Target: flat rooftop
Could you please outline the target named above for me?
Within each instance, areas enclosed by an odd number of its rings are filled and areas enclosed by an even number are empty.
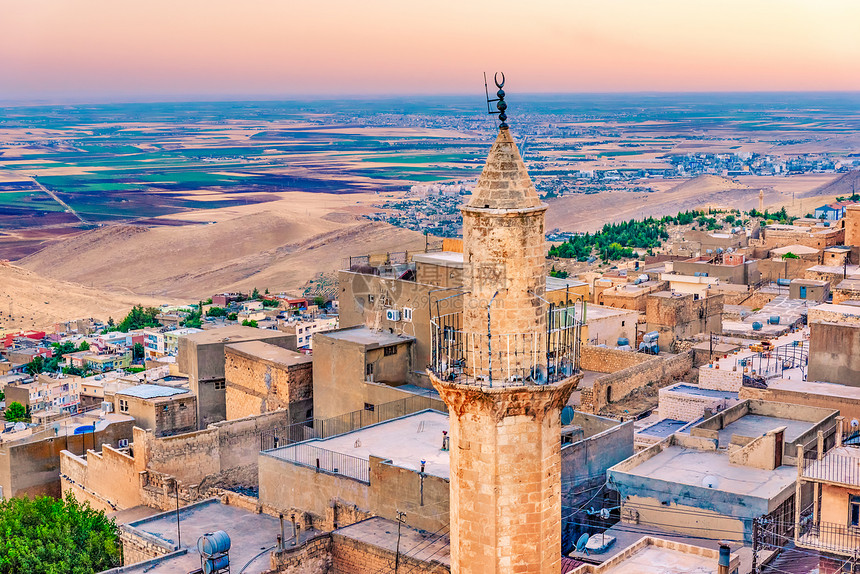
[[[715,398],[738,399],[738,392],[728,391],[724,390],[708,389],[701,388],[697,386],[683,383],[680,383],[673,386],[662,389],[668,392],[674,392],[697,396]]]
[[[588,305],[586,312],[586,319],[601,319],[615,316],[633,314],[638,315],[638,311],[599,305]]]
[[[580,287],[588,284],[580,280],[571,278],[559,278],[550,276],[546,276],[546,292],[552,291],[563,290],[569,287]]]
[[[191,392],[186,389],[157,385],[145,384],[132,386],[128,388],[117,392],[116,395],[129,396],[144,399],[149,399],[174,396]]]
[[[637,434],[641,434],[655,437],[664,438],[671,435],[680,430],[685,426],[693,424],[689,422],[672,419],[663,419],[655,423],[640,430]]]
[[[448,536],[425,532],[406,526],[400,526],[400,550],[411,558],[418,560],[438,562],[450,567],[450,542]],[[333,531],[333,535],[345,537],[372,546],[384,549],[391,553],[396,553],[398,546],[398,526],[396,522],[379,517],[373,517]],[[402,569],[408,572],[410,569]]]
[[[449,451],[441,451],[443,432],[449,431],[448,414],[428,410],[373,425],[354,431],[326,439],[315,439],[289,446],[267,451],[270,455],[290,461],[291,451],[296,451],[308,445],[366,460],[372,455],[381,458],[391,460],[394,465],[416,471],[420,471],[420,460],[426,460],[425,473],[448,479],[450,475],[450,462]]]
[[[277,331],[238,325],[230,325],[213,329],[209,329],[183,336],[186,339],[197,344],[240,342],[241,341],[264,339],[270,338],[283,337],[285,333]]]
[[[463,253],[459,252],[442,251],[438,252],[413,254],[412,261],[418,263],[430,264],[449,267],[462,268],[463,264]]]
[[[860,271],[860,266],[850,264],[844,267],[841,265],[816,265],[808,268],[807,272],[814,272],[841,275],[844,273],[847,275],[853,275]]]
[[[741,436],[755,438],[777,428],[785,426],[784,442],[788,443],[792,442],[816,426],[813,422],[752,414],[747,414],[726,426],[719,433],[719,448],[727,448],[733,434]]]
[[[768,380],[768,389],[802,393],[816,395],[854,399],[860,401],[860,387],[854,387],[840,384],[825,382],[818,382],[780,378]]]
[[[312,357],[262,341],[249,341],[230,344],[224,347],[249,357],[261,359],[278,365],[289,366],[312,363]]]
[[[365,326],[348,328],[318,333],[319,336],[335,339],[347,341],[368,346],[385,346],[405,342],[414,341],[414,337],[392,333],[387,330],[372,330]]]
[[[790,253],[797,255],[813,255],[818,253],[819,249],[798,244],[795,244],[773,249],[769,250],[772,255],[777,255],[781,256]]]
[[[600,574],[716,574],[717,568],[717,561],[712,558],[707,558],[698,554],[694,554],[652,545],[646,545],[616,565],[600,570]]]
[[[247,562],[246,571],[259,572],[269,568],[269,553],[260,550],[273,546],[280,531],[279,520],[275,517],[221,504],[216,498],[205,501],[180,508],[179,512],[182,546],[187,553],[167,559],[154,566],[146,562],[124,568],[122,572],[156,572],[160,574],[184,574],[200,568],[200,556],[196,547],[198,538],[206,533],[223,530],[229,535],[231,542],[229,554],[233,571],[238,572]],[[172,510],[128,524],[124,527],[134,533],[148,535],[169,546],[176,546],[176,512]]]
[[[731,464],[725,452],[711,451],[704,451],[672,445],[664,448],[660,453],[625,471],[611,471],[647,478],[696,487],[703,487],[705,482],[716,482],[714,490],[756,497],[771,500],[788,488],[793,488],[797,475],[797,467],[784,465],[772,471]]]

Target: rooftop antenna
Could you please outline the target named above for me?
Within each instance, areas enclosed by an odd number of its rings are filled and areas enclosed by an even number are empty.
[[[496,72],[494,76],[494,82],[498,89],[496,94],[497,98],[491,99],[489,96],[486,74],[484,72],[485,90],[487,100],[488,114],[493,115],[497,114],[501,123],[499,127],[501,131],[509,128],[506,122],[507,116],[505,112],[507,105],[504,100],[505,94],[503,88],[505,81],[505,77],[503,72]],[[496,107],[498,111],[492,111],[490,104],[497,101]]]

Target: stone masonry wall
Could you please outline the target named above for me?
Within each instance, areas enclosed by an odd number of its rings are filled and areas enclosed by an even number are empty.
[[[687,375],[693,366],[693,355],[691,350],[669,357],[654,357],[649,355],[630,353],[642,357],[647,357],[646,361],[603,376],[595,380],[591,388],[582,388],[581,393],[581,399],[580,410],[590,413],[598,413],[607,405],[621,400],[636,390],[652,384],[664,386]]]
[[[325,574],[329,572],[332,565],[332,541],[330,533],[325,533],[306,540],[301,544],[296,546],[288,546],[283,549],[272,552],[270,556],[270,569],[268,574]]]
[[[395,562],[395,553],[377,546],[373,546],[338,534],[336,531],[332,535],[332,563],[331,574],[374,574],[391,571]],[[406,572],[418,574],[448,574],[451,570],[442,563],[420,561],[408,556],[401,554],[400,564],[402,572]]]
[[[613,349],[588,345],[582,345],[580,351],[580,367],[585,370],[606,373],[612,373],[652,360],[651,356],[639,353],[627,351],[621,351]]]
[[[301,422],[307,419],[306,411],[312,407],[313,391],[313,365],[311,361],[292,365],[283,365],[252,356],[227,346],[225,350],[225,367],[227,419],[231,420],[270,412],[280,409],[295,410],[291,417],[294,422]]]
[[[670,387],[659,390],[659,415],[661,419],[671,419],[692,422],[702,417],[705,409],[721,410],[727,406],[727,399],[687,394],[680,392],[673,392]]]
[[[703,365],[699,370],[699,384],[700,388],[738,392],[742,386],[743,380],[743,372],[740,370],[735,371],[722,369],[717,369]]]
[[[278,411],[268,414],[211,424],[204,430],[167,437],[155,438],[151,432],[135,429],[135,450],[140,449],[145,462],[145,468],[172,475],[187,484],[201,481],[204,477],[221,473],[230,469],[256,463],[261,432],[286,426],[289,422],[286,411]]]

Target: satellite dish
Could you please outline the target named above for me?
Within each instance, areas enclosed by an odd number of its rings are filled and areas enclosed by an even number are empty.
[[[577,552],[586,552],[587,554],[586,547],[589,540],[589,534],[584,533],[578,539],[575,547]]]
[[[717,477],[710,475],[706,475],[702,480],[702,485],[707,488],[716,488],[719,482]]]
[[[610,510],[606,508],[601,508],[599,512],[599,517],[604,520],[608,520],[610,517]]]
[[[851,420],[851,426],[854,427],[860,426],[860,420],[859,422],[857,418]]]
[[[575,412],[572,406],[568,405],[563,408],[561,412],[561,422],[562,426],[570,425],[574,417]]]

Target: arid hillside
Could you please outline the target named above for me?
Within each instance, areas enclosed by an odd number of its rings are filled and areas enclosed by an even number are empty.
[[[105,320],[109,317],[119,318],[124,316],[134,304],[155,305],[170,301],[128,294],[110,293],[83,285],[43,277],[31,271],[7,262],[0,262],[0,330],[13,329],[48,328],[57,320],[90,317]]]
[[[814,174],[791,177],[772,178],[754,177],[732,179],[714,175],[703,175],[680,184],[667,180],[650,184],[659,190],[653,193],[643,192],[619,192],[566,196],[550,201],[547,216],[547,229],[559,229],[563,231],[597,231],[607,222],[615,222],[652,216],[656,217],[708,206],[724,208],[750,209],[759,207],[759,190],[764,190],[764,206],[778,208],[784,205],[790,208],[794,203],[797,211],[804,209],[808,211],[828,199],[826,191],[817,191],[828,187],[836,178],[844,178],[850,175],[838,176],[831,174]],[[816,196],[801,203],[800,197]]]
[[[296,292],[319,273],[331,273],[340,268],[345,256],[419,248],[424,246],[424,235],[358,217],[372,197],[337,196],[328,200],[319,194],[295,194],[288,199],[262,204],[196,212],[182,215],[187,225],[156,227],[120,225],[95,229],[50,246],[17,262],[21,266],[52,278],[73,281],[109,291],[196,300],[224,290],[258,288],[262,290]]]

